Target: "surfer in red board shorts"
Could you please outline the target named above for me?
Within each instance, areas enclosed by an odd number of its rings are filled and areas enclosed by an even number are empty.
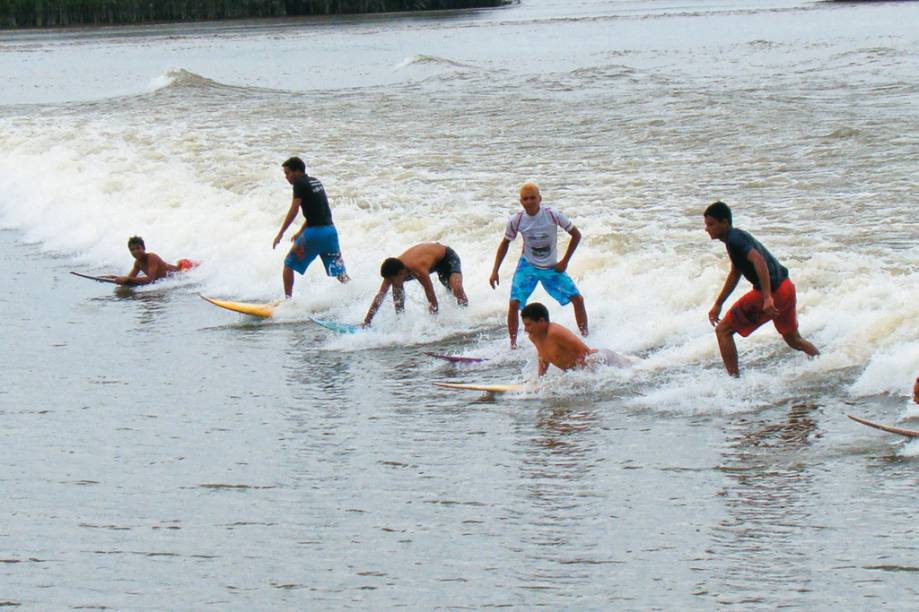
[[[127,276],[108,275],[102,278],[110,278],[120,285],[127,285],[132,286],[149,284],[161,279],[172,273],[187,270],[196,266],[196,262],[186,259],[180,259],[175,265],[169,264],[156,254],[145,250],[145,244],[142,238],[138,236],[133,236],[128,241],[128,247],[135,260],[133,267]],[[145,276],[138,276],[142,271]]]
[[[705,230],[712,240],[720,240],[725,243],[731,263],[731,268],[723,287],[708,315],[710,323],[714,326],[723,362],[730,376],[739,376],[738,356],[733,334],[738,333],[745,338],[764,324],[771,320],[788,345],[811,356],[819,355],[818,349],[799,335],[796,311],[796,297],[795,288],[788,276],[788,270],[777,261],[767,249],[748,233],[733,227],[731,210],[725,203],[718,201],[707,207],[704,213]],[[737,286],[741,275],[751,282],[754,288],[733,304],[723,319],[719,316],[724,302]]]

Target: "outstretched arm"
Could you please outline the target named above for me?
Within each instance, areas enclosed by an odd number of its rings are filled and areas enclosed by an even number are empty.
[[[369,326],[372,320],[385,298],[390,286],[390,282],[388,279],[384,279],[377,294],[374,298],[364,320],[363,325],[365,327]]]
[[[728,296],[732,293],[739,281],[740,275],[736,268],[732,265],[721,291],[716,299],[715,303],[708,313],[708,318],[713,327],[720,321],[720,314],[723,303],[727,300]]]
[[[283,237],[284,233],[294,220],[300,208],[301,198],[293,198],[290,208],[280,229],[273,242],[273,250],[277,246]]]
[[[508,251],[510,242],[505,238],[503,238],[497,249],[495,260],[492,273],[489,279],[490,286],[494,289],[499,283],[499,269]]]
[[[571,237],[565,254],[561,260],[556,264],[555,269],[556,272],[565,272],[570,261],[581,239],[581,232],[573,225],[568,232]]]

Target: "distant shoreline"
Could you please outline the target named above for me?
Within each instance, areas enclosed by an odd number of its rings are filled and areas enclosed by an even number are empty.
[[[75,2],[64,0],[38,0],[14,2],[0,1],[0,30],[52,29],[74,27],[94,27],[144,25],[306,16],[326,16],[436,11],[499,7],[519,3],[519,0],[250,0],[110,0],[104,3],[87,1]]]

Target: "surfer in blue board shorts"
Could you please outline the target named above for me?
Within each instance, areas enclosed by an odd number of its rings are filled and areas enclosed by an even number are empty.
[[[415,279],[422,285],[429,304],[429,312],[435,314],[439,308],[437,298],[429,275],[436,273],[441,284],[453,294],[460,306],[468,306],[468,300],[462,284],[462,271],[460,258],[452,248],[438,243],[422,243],[411,247],[398,257],[387,258],[382,264],[380,273],[383,278],[379,291],[374,298],[363,323],[365,327],[370,325],[372,320],[382,303],[388,291],[392,287],[394,308],[398,314],[404,310],[404,283]]]
[[[525,304],[539,283],[561,305],[572,303],[578,328],[582,336],[588,336],[588,323],[584,300],[573,281],[566,271],[571,258],[581,239],[581,233],[565,215],[551,207],[541,205],[542,199],[538,186],[529,182],[520,187],[519,196],[523,210],[511,216],[507,223],[504,236],[498,247],[492,273],[488,282],[493,289],[499,284],[499,269],[508,251],[509,245],[519,234],[523,236],[523,250],[513,277],[507,320],[511,349],[515,349],[519,325],[518,312]],[[564,256],[559,261],[557,255],[557,231],[559,227],[569,233],[571,238]]]
[[[335,277],[343,284],[349,281],[339,245],[338,234],[332,220],[332,215],[323,185],[317,178],[307,175],[305,163],[298,157],[292,157],[283,162],[282,167],[286,179],[293,187],[293,198],[285,219],[273,242],[273,248],[277,247],[287,229],[301,210],[305,219],[302,228],[290,238],[293,244],[284,262],[283,281],[286,298],[291,298],[294,281],[294,270],[302,275],[317,256],[321,258],[328,276]]]
[[[131,236],[128,241],[128,248],[135,260],[132,270],[125,276],[107,275],[100,277],[110,279],[120,285],[136,286],[150,284],[176,272],[185,271],[195,267],[197,263],[187,259],[181,259],[174,265],[166,263],[161,257],[154,253],[146,251],[144,240],[139,236]],[[140,276],[141,271],[144,275]]]
[[[521,314],[525,331],[537,350],[539,359],[538,372],[540,377],[546,373],[550,364],[563,370],[600,365],[619,367],[628,367],[634,364],[634,359],[607,349],[598,349],[589,347],[573,333],[559,324],[550,322],[548,309],[542,303],[534,302],[522,309]]]

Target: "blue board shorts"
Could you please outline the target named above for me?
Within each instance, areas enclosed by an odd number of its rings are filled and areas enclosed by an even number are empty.
[[[566,272],[557,272],[552,268],[545,269],[535,267],[525,259],[521,257],[516,268],[513,279],[510,300],[519,302],[519,307],[523,307],[535,289],[538,283],[541,283],[546,292],[562,306],[567,305],[573,297],[581,296],[574,282]]]
[[[321,257],[328,276],[335,277],[340,276],[346,273],[346,269],[340,250],[337,231],[334,225],[307,227],[296,240],[284,262],[285,267],[291,268],[302,275],[317,256]]]

